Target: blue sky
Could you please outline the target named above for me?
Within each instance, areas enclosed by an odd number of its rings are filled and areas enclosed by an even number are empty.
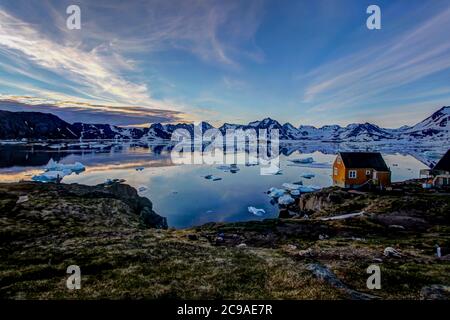
[[[339,124],[368,121],[388,128],[415,124],[443,105],[450,105],[450,2],[446,0],[420,1],[409,0],[369,1],[360,0],[296,1],[279,0],[213,1],[119,1],[105,0],[89,1],[1,0],[0,8],[0,108],[11,110],[33,110],[53,112],[68,121],[107,122],[122,125],[140,125],[155,121],[172,122],[205,120],[217,125],[227,122],[244,123],[269,116],[283,122],[314,125]],[[376,3],[382,11],[382,30],[366,29],[366,7]],[[75,3],[81,7],[81,30],[67,30],[66,25],[66,7]]]

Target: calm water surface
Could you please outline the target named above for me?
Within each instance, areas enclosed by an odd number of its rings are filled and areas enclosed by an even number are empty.
[[[283,146],[281,160],[282,175],[262,176],[259,166],[238,165],[239,171],[235,173],[225,172],[217,168],[220,165],[174,165],[171,160],[170,153],[166,145],[152,146],[115,145],[102,150],[61,150],[35,145],[0,145],[0,181],[5,182],[24,180],[30,180],[33,175],[41,173],[48,161],[52,158],[64,163],[82,162],[86,167],[86,171],[65,177],[63,182],[93,185],[105,182],[106,179],[125,179],[127,183],[137,188],[146,187],[140,194],[147,197],[153,202],[155,211],[168,219],[169,226],[179,228],[192,226],[210,222],[226,222],[265,219],[278,216],[278,206],[272,203],[266,192],[271,187],[281,187],[282,183],[303,181],[303,185],[314,185],[323,187],[331,185],[331,165],[338,151],[358,148],[356,147],[322,143],[324,144],[297,144]],[[402,147],[400,151],[390,146],[381,146],[383,157],[392,171],[393,182],[419,177],[419,169],[423,169],[445,151],[422,148],[406,150]],[[315,160],[312,165],[298,166],[289,160],[311,157]],[[248,206],[265,209],[266,213],[263,217],[258,217],[248,212]],[[207,180],[203,177],[210,174],[223,179],[218,181]],[[301,178],[306,174],[315,174],[312,179]],[[140,167],[144,167],[143,171],[136,171]]]

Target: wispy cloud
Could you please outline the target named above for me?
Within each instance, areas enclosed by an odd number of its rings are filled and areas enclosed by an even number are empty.
[[[388,42],[384,42],[325,64],[313,70],[308,76],[311,80],[304,90],[303,101],[314,106],[311,111],[321,111],[348,108],[353,108],[383,99],[383,94],[389,91],[415,82],[450,68],[450,43],[448,39],[448,30],[450,30],[450,7],[425,21],[406,30],[402,34],[391,38]],[[401,92],[397,92],[397,99],[409,97],[401,96]]]
[[[233,68],[239,68],[239,59],[261,60],[263,56],[252,40],[262,16],[263,1],[253,1],[243,4],[238,1],[207,1],[189,0],[177,2],[169,1],[139,1],[131,6],[127,3],[116,1],[81,1],[77,1],[82,9],[82,31],[71,31],[65,28],[65,2],[48,1],[21,5],[19,10],[14,11],[14,6],[0,6],[0,66],[5,73],[21,78],[0,79],[3,88],[52,100],[65,100],[86,102],[93,106],[101,104],[138,106],[150,109],[187,111],[197,107],[176,103],[177,96],[153,97],[152,78],[158,76],[142,70],[140,64],[152,59],[152,54],[170,50],[179,50],[188,52],[206,62]],[[162,79],[159,84],[168,82]]]
[[[31,96],[18,96],[4,95],[0,94],[0,109],[12,111],[32,111],[50,113],[57,115],[67,122],[102,123],[112,124],[122,126],[141,126],[156,122],[163,122],[163,123],[183,121],[184,115],[183,113],[176,111],[156,109],[152,109],[137,106],[97,105],[77,101],[63,100],[53,100],[38,98]]]

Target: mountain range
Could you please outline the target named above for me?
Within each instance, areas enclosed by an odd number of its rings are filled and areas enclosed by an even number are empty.
[[[242,131],[248,129],[268,129],[266,130],[278,129],[280,140],[311,140],[337,142],[344,141],[365,142],[391,140],[414,141],[425,141],[442,142],[448,144],[450,140],[450,106],[444,106],[430,116],[413,126],[406,126],[396,129],[383,128],[371,123],[358,123],[350,124],[344,127],[337,125],[329,125],[318,128],[316,127],[303,125],[296,127],[289,123],[281,124],[277,121],[270,118],[266,118],[260,121],[251,122],[246,125],[224,123],[219,129],[223,134],[228,130]],[[181,123],[177,124],[166,124],[154,123],[146,128],[127,128],[106,124],[69,123],[52,114],[35,112],[13,112],[0,110],[0,140],[29,139],[33,140],[44,139],[88,139],[164,140],[170,139],[173,132],[177,129],[184,129],[194,134],[194,124]],[[215,127],[206,122],[200,122],[202,132]]]

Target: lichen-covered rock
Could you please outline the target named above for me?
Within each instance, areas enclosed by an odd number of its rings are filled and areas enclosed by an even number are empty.
[[[111,184],[102,184],[95,186],[89,186],[78,184],[64,184],[28,182],[9,184],[0,184],[0,211],[4,215],[21,216],[19,215],[33,216],[37,219],[74,219],[84,222],[102,221],[106,224],[119,220],[124,221],[139,221],[147,227],[156,228],[167,228],[166,218],[160,216],[153,211],[151,201],[145,197],[140,197],[135,189],[129,185],[117,183]],[[26,196],[28,200],[20,203],[19,198]]]

